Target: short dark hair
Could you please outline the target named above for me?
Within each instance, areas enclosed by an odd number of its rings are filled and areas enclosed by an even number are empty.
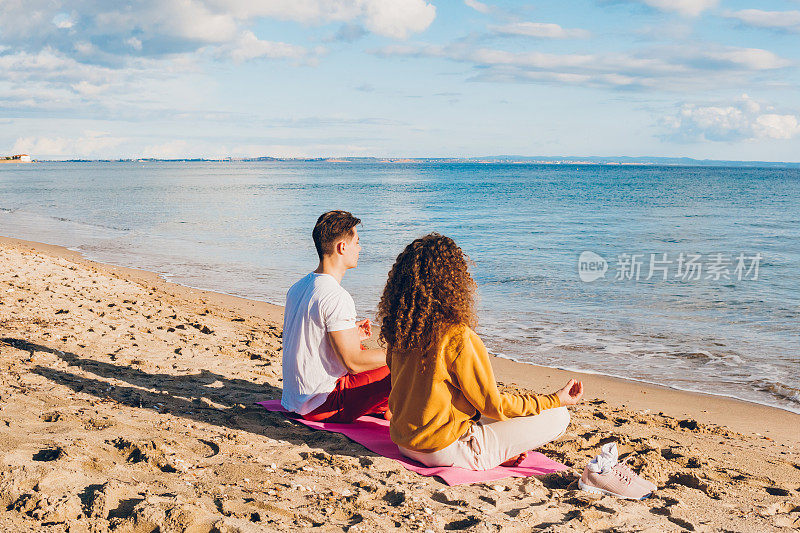
[[[333,253],[335,243],[342,238],[348,235],[350,236],[354,235],[353,228],[362,222],[359,218],[355,217],[349,212],[341,210],[334,210],[322,214],[318,219],[313,230],[312,235],[319,258],[322,259],[324,255]]]

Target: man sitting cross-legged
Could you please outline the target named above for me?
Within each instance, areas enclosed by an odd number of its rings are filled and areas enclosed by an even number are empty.
[[[371,325],[367,319],[357,323],[354,301],[340,283],[346,271],[357,266],[361,246],[356,228],[360,220],[347,211],[331,211],[319,216],[312,235],[320,260],[318,268],[293,285],[288,292],[284,317],[283,342],[283,407],[302,416],[306,420],[334,422],[351,422],[365,414],[386,414],[391,383],[385,351],[381,349],[362,349],[361,341],[371,336]]]

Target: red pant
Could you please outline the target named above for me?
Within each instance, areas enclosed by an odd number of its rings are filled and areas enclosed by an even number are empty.
[[[366,414],[382,414],[386,412],[388,405],[388,398],[391,388],[390,372],[387,365],[373,370],[356,374],[347,374],[339,378],[333,391],[329,394],[324,403],[313,411],[301,417],[307,420],[344,423],[349,423]]]

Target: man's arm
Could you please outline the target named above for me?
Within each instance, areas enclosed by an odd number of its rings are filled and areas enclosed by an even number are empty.
[[[386,354],[384,349],[373,349],[361,350],[359,327],[342,330],[328,332],[328,337],[334,349],[344,365],[351,374],[359,373],[375,369],[386,365]]]

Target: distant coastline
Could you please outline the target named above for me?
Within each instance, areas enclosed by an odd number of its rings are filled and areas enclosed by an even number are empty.
[[[142,158],[96,159],[37,160],[44,162],[137,162],[141,163],[158,162],[310,162],[345,164],[349,163],[382,164],[501,164],[546,165],[589,165],[612,166],[672,166],[705,167],[800,168],[800,162],[744,161],[695,159],[683,157],[679,158],[659,157],[622,157],[572,156],[567,157],[499,155],[495,156],[456,158],[410,158],[348,157],[288,158],[266,156],[258,157],[192,158]],[[21,162],[19,161],[5,161],[0,158],[0,162]]]

